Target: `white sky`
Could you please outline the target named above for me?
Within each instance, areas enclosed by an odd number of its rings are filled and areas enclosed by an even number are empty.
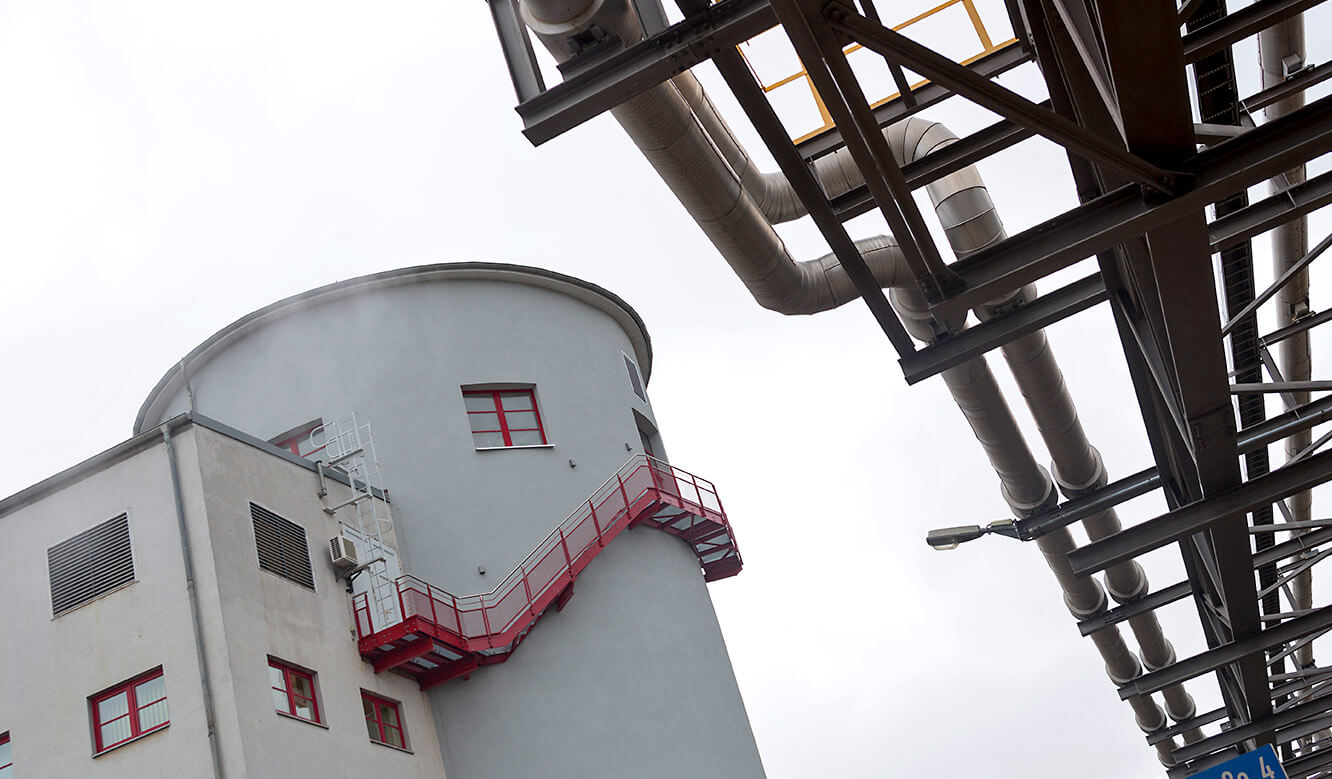
[[[481,260],[532,264],[589,279],[623,296],[646,320],[657,352],[651,396],[675,462],[716,481],[739,535],[747,569],[711,588],[765,766],[773,779],[821,776],[1159,776],[1160,767],[1104,674],[1093,645],[1079,636],[1035,547],[991,538],[939,555],[922,542],[927,529],[1006,517],[997,481],[939,380],[906,388],[889,345],[860,302],[813,318],[785,318],[760,309],[612,120],[604,116],[536,150],[525,139],[485,5],[481,0],[383,3],[87,3],[12,0],[0,6],[0,291],[0,351],[7,359],[0,406],[11,409],[0,457],[0,495],[12,493],[128,437],[138,404],[165,370],[213,331],[270,301],[336,280],[423,262]],[[1052,328],[1051,337],[1089,433],[1116,477],[1150,465],[1146,439],[1105,306]],[[1075,202],[1063,157],[1044,141],[1029,141],[981,167],[1011,233],[1037,223]],[[1191,604],[1161,610],[1181,658],[1204,648]],[[962,135],[994,120],[982,112],[948,104],[930,112]],[[810,224],[781,229],[796,257],[813,257],[827,250]],[[713,72],[699,73],[756,154],[760,146]],[[1172,548],[1147,559],[1151,581],[1162,587],[1184,578]],[[1128,505],[1125,521],[1140,521],[1164,508],[1155,494]],[[1040,100],[1040,76],[1027,67],[1004,81]],[[1190,686],[1203,712],[1220,702],[1210,679]],[[1254,90],[1251,47],[1242,50],[1242,93]],[[852,223],[856,237],[883,230],[875,214]],[[1021,405],[1001,361],[994,362],[1014,404]],[[1040,458],[1039,438],[1018,409]],[[1311,19],[1311,61],[1320,44]]]

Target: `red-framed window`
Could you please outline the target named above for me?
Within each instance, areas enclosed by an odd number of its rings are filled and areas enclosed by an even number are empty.
[[[532,389],[516,390],[463,390],[464,401],[475,446],[479,448],[544,445],[547,441]]]
[[[368,735],[371,741],[405,749],[406,744],[399,703],[362,691],[362,697]]]
[[[163,672],[159,667],[90,698],[95,746],[95,752],[100,753],[170,725]]]
[[[14,773],[13,768],[12,756],[9,732],[0,733],[0,779],[11,779]]]
[[[327,442],[323,440],[324,434],[320,433],[319,440],[312,440],[311,434],[324,426],[322,420],[315,420],[269,442],[300,457],[310,458],[326,448]]]
[[[317,697],[313,674],[296,668],[271,658],[269,662],[270,682],[275,709],[279,712],[314,723],[322,723]]]

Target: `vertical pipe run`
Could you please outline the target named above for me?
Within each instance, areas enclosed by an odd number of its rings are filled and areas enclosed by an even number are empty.
[[[213,775],[217,779],[222,779],[223,773],[216,730],[216,721],[210,677],[199,610],[190,542],[173,440],[169,423],[162,425],[160,429],[166,449],[186,582],[186,589],[191,615],[192,628],[198,666]]]
[[[1263,89],[1282,83],[1290,72],[1304,66],[1306,53],[1303,16],[1298,15],[1260,32],[1258,38],[1259,56]],[[1279,277],[1306,254],[1308,248],[1307,219],[1301,217],[1272,230],[1274,276]],[[1281,341],[1278,345],[1278,362],[1282,376],[1286,381],[1308,381],[1311,377],[1310,339],[1307,331]],[[1277,294],[1277,327],[1286,326],[1310,310],[1308,272],[1297,273]],[[1309,609],[1312,604],[1312,574],[1306,570],[1291,581],[1291,593],[1295,599],[1293,610]],[[1265,117],[1269,122],[1304,106],[1304,94],[1299,92],[1266,108]],[[1269,181],[1269,190],[1275,194],[1305,181],[1305,167],[1301,165]],[[1311,516],[1311,492],[1305,491],[1292,496],[1288,502],[1294,522],[1308,521]],[[1284,440],[1285,454],[1288,462],[1311,443],[1311,431],[1304,430]],[[1313,667],[1312,645],[1306,645],[1296,652],[1296,661],[1302,667]],[[1301,405],[1309,401],[1308,391],[1294,393],[1294,402]]]

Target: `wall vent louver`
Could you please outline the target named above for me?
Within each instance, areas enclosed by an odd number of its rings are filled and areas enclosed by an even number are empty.
[[[253,523],[260,568],[314,590],[313,572],[306,533],[302,527],[251,502],[250,506]]]
[[[134,568],[127,514],[122,514],[80,533],[49,548],[47,554],[53,616],[59,616],[127,583],[134,581]]]

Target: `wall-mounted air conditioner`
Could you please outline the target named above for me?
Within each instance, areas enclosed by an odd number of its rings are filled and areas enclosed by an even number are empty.
[[[341,534],[330,539],[330,552],[332,565],[340,572],[344,572],[360,566],[356,547],[353,540]]]

